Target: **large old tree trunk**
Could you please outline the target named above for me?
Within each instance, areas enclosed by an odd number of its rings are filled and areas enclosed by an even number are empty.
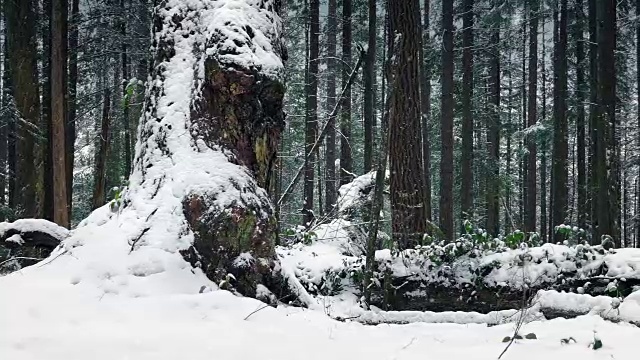
[[[279,0],[253,1],[189,1],[165,0],[158,3],[154,13],[154,64],[146,96],[145,112],[141,119],[130,186],[124,197],[120,219],[133,217],[145,222],[137,234],[132,234],[131,252],[142,246],[153,246],[172,252],[179,251],[193,266],[200,267],[209,278],[217,282],[227,279],[237,291],[253,297],[258,283],[268,285],[276,265],[274,250],[275,229],[276,225],[271,202],[265,190],[273,179],[271,175],[280,134],[284,124],[282,101],[285,89],[282,80],[284,49],[280,39],[282,28],[278,14],[281,4]]]
[[[420,80],[419,75],[420,59],[419,55],[420,51],[419,17],[415,16],[420,9],[418,0],[402,2],[393,2],[389,4],[390,30],[397,35],[390,50],[395,58],[392,71],[394,71],[389,111],[389,128],[390,150],[389,154],[392,222],[393,237],[398,240],[400,248],[404,249],[413,247],[421,242],[423,236],[427,231],[427,219],[425,211],[424,178],[420,137],[414,136],[421,133]]]

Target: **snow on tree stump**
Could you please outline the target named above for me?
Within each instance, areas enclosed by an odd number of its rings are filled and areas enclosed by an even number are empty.
[[[283,66],[284,49],[280,37],[283,32],[279,13],[281,2],[277,0],[256,1],[236,0],[220,1],[206,0],[192,1],[164,0],[156,6],[154,14],[154,64],[145,99],[145,113],[142,118],[134,168],[122,205],[123,212],[134,210],[146,223],[132,242],[131,250],[150,245],[178,252],[192,265],[199,268],[214,282],[248,296],[258,296],[259,283],[272,288],[279,284],[277,273],[279,268],[274,250],[276,225],[272,204],[267,191],[273,184],[272,177],[280,135],[284,125],[283,99],[284,95]]]

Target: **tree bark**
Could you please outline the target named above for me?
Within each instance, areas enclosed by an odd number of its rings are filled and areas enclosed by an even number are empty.
[[[16,189],[15,173],[16,167],[16,156],[15,152],[16,138],[16,120],[14,115],[15,105],[13,94],[13,87],[11,75],[11,63],[9,59],[9,45],[7,23],[6,19],[7,9],[7,4],[3,1],[4,26],[3,33],[4,37],[3,60],[3,87],[2,102],[3,108],[9,110],[4,114],[4,118],[7,125],[7,174],[6,178],[7,184],[7,203],[10,209],[14,209],[16,204],[17,196],[15,195]]]
[[[556,97],[553,102],[558,104],[554,106],[555,113],[554,118],[553,153],[552,191],[553,193],[552,214],[553,228],[559,225],[564,224],[567,218],[568,202],[568,132],[566,98],[567,96],[567,60],[566,56],[567,42],[567,0],[561,0],[560,5],[560,18],[558,32],[558,41],[555,45],[555,51],[556,57],[554,69],[554,88],[556,88]],[[560,242],[564,240],[563,236],[559,233],[555,231],[554,238],[556,242]]]
[[[43,181],[42,172],[36,168],[36,162],[42,152],[36,142],[34,134],[38,132],[39,126],[40,101],[39,96],[37,75],[36,16],[36,4],[34,0],[23,0],[19,1],[6,1],[5,6],[7,22],[9,52],[10,73],[13,90],[13,96],[20,119],[16,125],[14,154],[16,158],[15,175],[15,186],[20,188],[13,192],[14,203],[19,209],[19,215],[25,217],[40,217],[43,203],[42,192]]]
[[[127,92],[127,88],[129,84],[130,77],[129,72],[129,64],[127,40],[126,41],[127,31],[125,0],[120,0],[120,8],[122,12],[121,27],[122,42],[121,47],[121,61],[123,81],[122,84],[122,92],[124,100],[123,109],[124,144],[124,154],[125,160],[124,174],[125,179],[129,176],[131,169],[131,152],[132,148],[131,139],[130,108],[130,100]]]
[[[94,172],[94,182],[92,202],[92,209],[96,209],[104,205],[106,201],[106,164],[109,151],[111,134],[110,128],[111,96],[110,87],[105,85],[103,100],[102,111],[101,129],[98,144],[99,144],[96,156],[96,160]]]
[[[508,101],[508,105],[507,123],[505,127],[506,149],[506,174],[511,174],[512,146],[511,138],[513,133],[512,112],[513,104],[512,106],[513,88],[513,76],[508,76],[508,93],[507,97]],[[512,197],[512,188],[511,184],[508,184],[505,189],[504,207],[505,207],[504,215],[505,233],[508,234],[513,230],[513,218],[511,202]],[[509,74],[513,74],[512,52],[509,52],[508,69]]]
[[[419,20],[420,6],[418,0],[394,1],[389,4],[390,27],[397,36],[391,52],[395,58],[394,73],[390,103],[389,133],[390,139],[390,183],[393,239],[397,241],[401,249],[411,248],[420,243],[427,230],[427,225],[424,202],[424,179],[421,159],[422,151],[420,139],[414,135],[420,133],[421,122],[419,60],[420,46]]]
[[[304,209],[303,224],[309,227],[314,220],[314,182],[316,153],[311,153],[313,145],[317,136],[317,108],[318,74],[319,40],[319,0],[310,0],[309,7],[309,57],[307,77],[305,89],[306,93],[305,154],[304,193]]]
[[[67,194],[69,213],[69,217],[71,220],[73,204],[73,173],[75,157],[76,124],[77,110],[77,94],[78,72],[79,31],[78,29],[80,22],[79,0],[71,0],[71,13],[69,35],[69,57],[68,62],[69,66],[68,81],[67,124],[65,140],[66,150],[66,170]]]
[[[376,120],[375,115],[375,73],[376,51],[376,39],[377,35],[376,20],[377,15],[376,6],[377,0],[369,0],[369,8],[368,41],[367,58],[365,63],[363,81],[364,79],[364,172],[367,173],[371,171],[373,164],[373,149],[374,129]]]
[[[473,57],[474,35],[473,31],[474,23],[474,12],[473,8],[474,4],[474,0],[465,0],[463,3],[463,30],[462,69],[463,73],[462,86],[462,144],[461,167],[461,203],[462,219],[468,219],[472,218],[473,195],[473,130],[474,132],[472,109],[473,88],[474,84],[473,77]]]
[[[498,21],[493,27],[491,31],[491,44],[495,44],[496,48],[491,53],[489,62],[490,62],[489,87],[491,106],[489,121],[487,142],[489,157],[486,200],[487,198],[487,219],[486,228],[489,234],[493,236],[497,236],[499,232],[499,210],[500,188],[499,170],[500,168],[500,133],[501,123],[500,116],[501,112],[500,101],[500,93],[501,89],[500,78],[500,54],[499,50],[500,38],[500,25]],[[496,1],[494,11],[498,12],[495,16],[501,16],[499,12],[499,5]]]
[[[432,207],[431,202],[432,198],[431,163],[431,141],[430,137],[431,117],[431,69],[432,67],[431,60],[430,20],[430,0],[424,0],[423,9],[423,25],[422,36],[423,40],[422,49],[422,81],[421,85],[422,131],[422,149],[424,176],[425,198],[425,213],[428,221],[432,221]]]
[[[636,205],[635,218],[636,219],[634,224],[635,228],[634,237],[635,239],[634,246],[640,246],[640,187],[637,185],[640,184],[640,176],[638,176],[636,181],[635,190],[635,201]],[[640,69],[640,22],[636,22],[636,69]],[[639,130],[640,128],[640,71],[637,71],[636,76],[637,106],[637,124]],[[636,0],[636,13],[635,11],[636,18],[640,18],[640,0]],[[640,131],[636,136],[636,143],[637,149],[640,149]]]
[[[336,74],[337,32],[337,7],[336,0],[328,0],[327,30],[327,71],[328,75],[326,84],[327,102],[326,100],[327,113],[331,114],[336,103]],[[335,165],[336,155],[336,120],[334,116],[329,116],[327,120],[329,123],[327,129],[325,147],[325,213],[330,214],[332,213],[337,200],[336,183],[336,169]]]
[[[440,173],[440,226],[444,235],[444,239],[448,241],[453,241],[454,237],[453,198],[453,172],[454,168],[453,163],[453,152],[454,142],[453,133],[454,101],[453,97],[454,85],[453,81],[454,65],[454,43],[453,34],[454,30],[453,19],[453,1],[443,1],[442,8],[443,45],[442,58],[442,76],[441,80],[442,84],[441,107],[441,150]]]
[[[532,129],[537,123],[537,95],[538,51],[537,47],[538,41],[538,18],[539,7],[538,0],[533,0],[529,2],[529,69],[528,78],[529,82],[528,91],[528,115],[527,126]],[[537,212],[537,151],[535,134],[529,133],[526,137],[527,154],[526,161],[527,171],[525,201],[526,206],[525,211],[525,224],[524,228],[525,232],[535,232],[537,228],[536,226]]]
[[[584,105],[585,97],[584,95],[585,91],[584,87],[585,83],[584,74],[584,40],[583,36],[584,26],[584,15],[583,0],[576,0],[575,5],[575,9],[576,23],[574,27],[576,66],[576,88],[575,92],[577,107],[576,121],[577,153],[577,198],[578,224],[580,228],[586,228],[586,222],[588,214],[587,206],[586,165],[585,118],[585,110]]]
[[[351,139],[351,89],[350,86],[345,94],[344,106],[341,113],[340,130],[340,147],[341,151],[340,158],[340,184],[343,185],[349,183],[353,180],[352,148]],[[342,15],[342,85],[347,83],[351,70],[349,66],[352,61],[351,51],[352,39],[352,0],[343,0]]]
[[[6,114],[0,117],[0,205],[6,205],[8,201],[6,201],[8,177],[8,150],[9,118]],[[5,73],[1,74],[3,80],[0,95],[1,106],[5,109],[7,109],[5,101],[5,92],[8,92],[8,88],[6,83]],[[5,36],[1,41],[0,54],[2,58],[2,65],[6,64],[5,58],[6,54],[5,49],[7,40]],[[4,14],[4,2],[0,0],[0,20],[3,28],[5,27]],[[7,219],[3,215],[0,220],[4,221]]]
[[[69,217],[67,201],[67,192],[65,152],[66,102],[65,94],[66,90],[66,53],[65,18],[67,5],[66,0],[52,0],[51,53],[51,116],[53,171],[53,188],[54,192],[53,203],[53,216],[54,222],[61,226],[69,228]]]
[[[597,0],[588,0],[588,19],[589,41],[589,142],[587,183],[588,189],[587,199],[588,203],[587,207],[589,211],[589,222],[593,230],[592,245],[600,242],[599,238],[596,234],[597,220],[597,208],[598,204],[597,195],[599,181],[595,177],[597,172],[596,153],[597,136],[596,129],[599,109],[598,102],[598,51],[597,28]]]
[[[548,240],[548,189],[547,191],[548,152],[547,145],[548,147],[547,135],[542,136],[540,151],[540,229],[541,241],[545,244]],[[542,74],[541,87],[542,98],[541,107],[541,114],[540,121],[546,125],[547,121],[547,75],[546,58],[545,31],[542,31],[542,45],[541,76]],[[544,30],[546,23],[546,18],[542,15],[542,27]]]
[[[527,86],[526,88],[527,73],[526,69],[527,59],[526,52],[527,54],[527,22],[523,20],[521,30],[522,34],[521,73],[522,77],[520,90],[521,94],[522,108],[521,117],[522,115],[521,128],[523,132],[527,126],[527,98],[526,94]],[[520,172],[519,185],[520,189],[519,200],[519,208],[518,225],[520,228],[524,228],[526,203],[527,200],[526,191],[527,168],[524,156],[520,161]],[[523,138],[519,145],[524,148],[527,145]],[[524,11],[526,12],[526,6]]]
[[[118,216],[146,219],[130,250],[149,244],[179,251],[185,259],[216,283],[229,278],[230,273],[236,280],[230,280],[233,289],[247,296],[255,297],[257,285],[261,283],[268,287],[278,267],[275,252],[276,225],[272,203],[266,190],[274,180],[273,173],[281,131],[284,126],[283,99],[285,88],[283,83],[284,69],[281,60],[286,60],[286,54],[280,37],[283,31],[279,15],[281,1],[238,1],[240,16],[215,1],[202,0],[192,3],[162,1],[156,6],[154,14],[154,62],[148,89],[129,189],[122,200],[122,210]],[[231,39],[238,45],[233,53],[225,46]],[[252,52],[259,47],[264,51],[260,56]],[[220,21],[205,24],[212,16]],[[167,240],[161,244],[156,241],[157,237]]]
[[[596,217],[594,236],[594,240],[599,243],[603,235],[614,235],[614,226],[615,218],[613,202],[610,196],[614,196],[610,161],[610,155],[606,153],[610,148],[610,142],[612,138],[612,129],[611,125],[615,123],[616,113],[616,71],[615,67],[616,27],[616,5],[607,1],[597,2],[598,6],[596,11],[598,28],[597,32],[598,46],[598,61],[602,64],[608,64],[608,66],[598,66],[598,110],[594,134],[595,138],[594,145],[595,168],[593,174],[596,192],[596,199],[594,203],[594,210]]]
[[[597,242],[601,240],[603,235],[611,235],[614,239],[616,246],[620,246],[620,237],[616,236],[617,228],[616,200],[611,196],[619,196],[619,191],[615,183],[615,168],[612,162],[616,151],[612,152],[613,146],[616,117],[616,78],[615,59],[616,37],[616,3],[605,1],[598,3],[597,13],[598,74],[598,110],[596,122],[595,153],[595,171],[593,175],[596,183],[596,198],[595,205],[596,221],[594,235]]]
[[[52,0],[44,0],[43,3],[44,22],[42,32],[43,51],[42,62],[43,75],[42,96],[42,123],[46,124],[46,155],[44,161],[44,193],[43,216],[46,220],[54,221],[54,197],[53,148],[53,143],[52,114],[51,110],[52,100],[51,68],[52,44],[51,38],[52,30]]]

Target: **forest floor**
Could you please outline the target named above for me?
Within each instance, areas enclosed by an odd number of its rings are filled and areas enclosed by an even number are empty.
[[[0,359],[22,360],[127,359],[262,359],[266,360],[333,359],[399,359],[497,359],[505,347],[504,338],[513,335],[515,323],[501,325],[424,323],[369,326],[354,322],[339,322],[326,315],[326,307],[314,310],[284,306],[274,309],[254,299],[236,297],[229,292],[220,290],[197,269],[193,270],[174,249],[149,241],[136,249],[125,239],[132,238],[135,224],[119,221],[93,221],[78,229],[47,260],[0,278]],[[520,334],[536,333],[536,340],[516,340],[502,359],[636,359],[640,328],[624,323],[607,322],[595,314],[577,318],[529,322],[522,327]],[[594,351],[591,346],[596,335],[601,340],[603,347]],[[574,339],[565,345],[561,339]]]
[[[125,294],[105,293],[89,285],[75,284],[67,277],[26,269],[25,274],[18,272],[0,279],[0,358],[16,360],[31,359],[137,359],[282,359],[496,359],[505,347],[502,339],[513,334],[514,323],[489,327],[482,324],[424,324],[367,326],[353,322],[341,322],[330,319],[323,312],[290,307],[266,308],[246,317],[265,304],[252,299],[239,298],[224,290],[190,294],[168,293],[134,298]],[[503,359],[625,359],[636,359],[640,329],[631,325],[607,322],[596,316],[584,316],[580,318],[530,322],[522,327],[521,334],[536,333],[537,340],[518,340],[508,350]],[[598,350],[591,349],[595,331],[604,346]],[[563,345],[562,338],[572,338],[576,341]]]

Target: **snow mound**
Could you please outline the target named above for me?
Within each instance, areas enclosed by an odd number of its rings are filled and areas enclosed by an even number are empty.
[[[311,229],[313,242],[325,244],[335,247],[340,250],[342,254],[350,256],[359,256],[364,254],[366,243],[366,235],[360,227],[354,225],[351,221],[343,219],[335,219],[330,222],[325,224],[320,224]]]
[[[637,291],[632,293],[623,299],[615,297],[603,296],[592,296],[584,294],[567,293],[550,290],[540,290],[533,301],[544,311],[549,311],[561,316],[566,315],[576,316],[588,314],[598,315],[608,320],[629,322],[640,326],[640,292]]]
[[[469,324],[488,324],[493,325],[511,323],[517,322],[522,315],[520,310],[503,310],[501,311],[496,311],[485,314],[474,312],[433,312],[427,311],[423,312],[415,311],[364,311],[354,319],[358,321],[369,325],[386,324],[434,323]],[[539,307],[536,306],[526,310],[525,319],[527,322],[544,319],[543,315],[539,312]]]

